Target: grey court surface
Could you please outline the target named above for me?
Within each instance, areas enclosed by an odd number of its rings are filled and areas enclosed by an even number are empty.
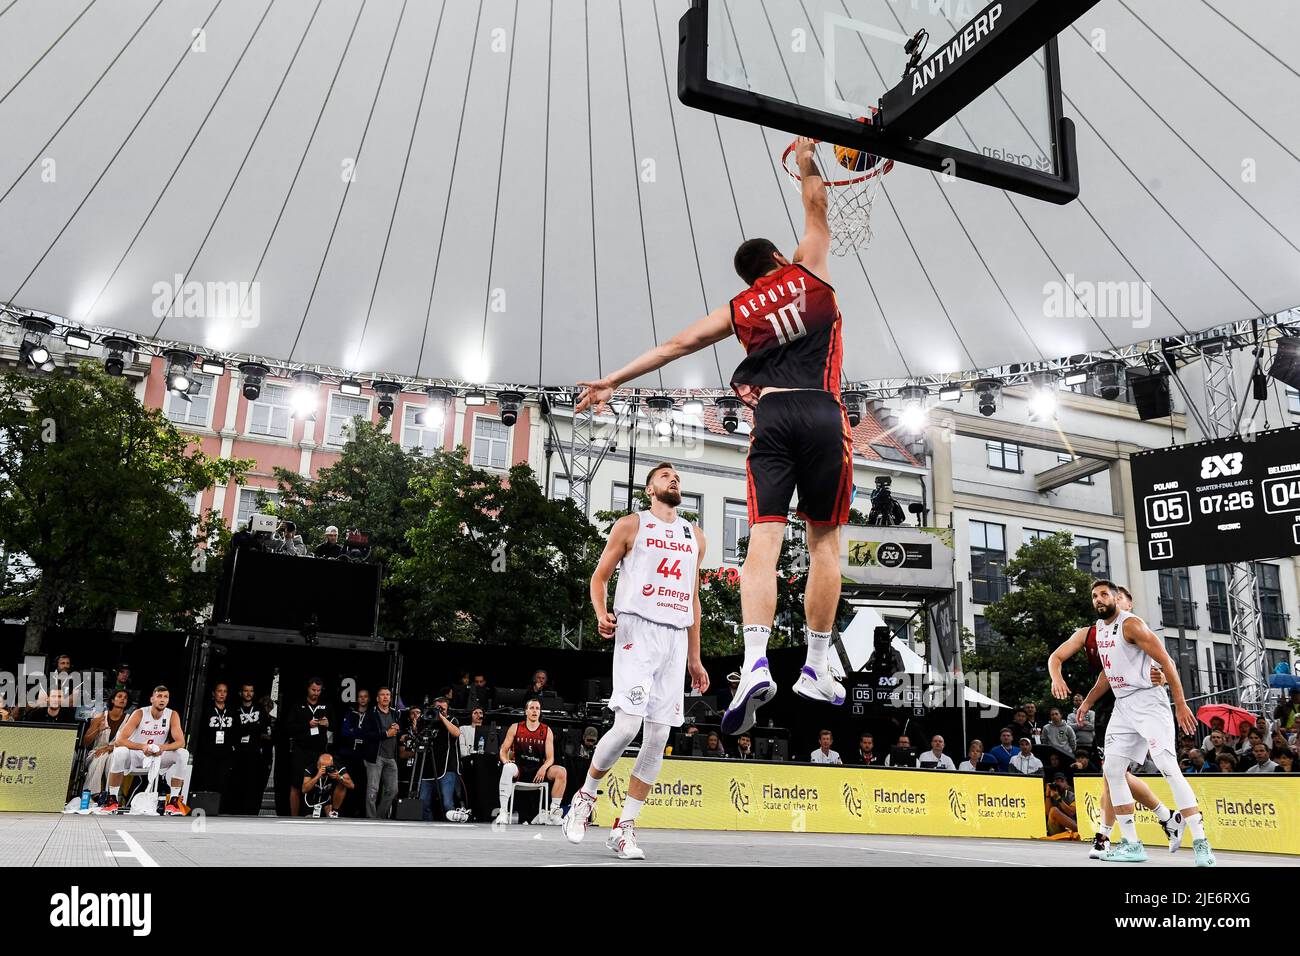
[[[618,861],[604,846],[606,830],[592,829],[583,845],[568,845],[558,827],[513,826],[499,831],[486,825],[259,818],[170,818],[0,813],[0,866],[316,866],[325,858],[344,865],[708,866],[713,865],[917,866],[1114,867],[1087,859],[1088,846],[1081,843],[799,833],[646,830],[639,836],[648,858],[643,864]],[[1221,852],[1217,854],[1220,867],[1294,867],[1298,860],[1290,856]],[[1163,848],[1151,848],[1149,866],[1193,867],[1190,849],[1172,856]]]

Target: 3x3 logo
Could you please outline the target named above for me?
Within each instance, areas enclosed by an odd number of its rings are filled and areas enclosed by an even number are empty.
[[[1235,476],[1242,472],[1244,463],[1244,454],[1240,452],[1233,452],[1220,456],[1208,456],[1202,459],[1201,468],[1201,479],[1209,479],[1219,477]]]

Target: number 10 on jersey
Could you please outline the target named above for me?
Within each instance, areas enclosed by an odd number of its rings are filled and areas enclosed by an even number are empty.
[[[772,324],[777,339],[780,344],[784,344],[807,333],[800,312],[793,302],[782,307],[775,313],[770,313],[764,317]]]

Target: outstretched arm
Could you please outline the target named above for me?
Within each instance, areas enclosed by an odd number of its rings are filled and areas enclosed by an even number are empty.
[[[604,410],[615,389],[627,382],[663,367],[673,361],[728,338],[732,333],[730,303],[714,310],[662,344],[650,349],[614,373],[599,380],[577,382],[584,387],[574,411],[580,413],[593,406],[597,412]]]
[[[828,280],[827,263],[831,236],[827,218],[828,205],[825,182],[816,164],[814,157],[815,141],[807,137],[800,137],[797,141],[795,156],[801,179],[801,196],[805,213],[805,230],[804,235],[795,251],[792,261],[803,265],[823,280]]]
[[[1078,629],[1049,656],[1048,665],[1049,674],[1052,682],[1052,692],[1054,697],[1061,700],[1067,700],[1070,695],[1070,689],[1063,679],[1062,672],[1063,664],[1081,650],[1085,645],[1087,633],[1087,627],[1082,627]]]

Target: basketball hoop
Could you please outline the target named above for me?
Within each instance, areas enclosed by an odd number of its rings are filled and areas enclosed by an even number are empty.
[[[828,203],[827,216],[831,234],[831,254],[843,256],[864,249],[871,242],[870,214],[882,177],[894,169],[894,161],[854,147],[840,147],[817,140],[814,147],[816,161],[825,178]],[[796,140],[791,142],[782,155],[782,163],[796,189],[800,189],[802,177],[794,163]],[[828,171],[839,169],[854,174],[847,178],[831,179]],[[858,122],[871,123],[871,117],[859,117]]]

